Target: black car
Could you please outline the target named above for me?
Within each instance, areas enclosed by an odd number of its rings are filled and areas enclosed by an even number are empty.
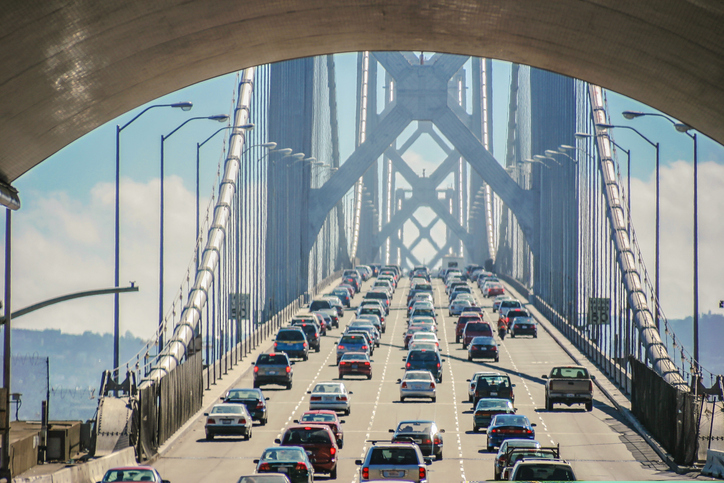
[[[537,339],[537,324],[534,318],[530,317],[517,317],[513,320],[513,324],[509,328],[510,337],[514,337],[524,335],[529,335]]]
[[[444,429],[439,429],[434,421],[424,420],[409,420],[400,422],[395,430],[390,429],[389,432],[393,433],[392,442],[412,442],[418,445],[423,455],[428,456],[434,455],[437,461],[443,459],[443,437]]]
[[[320,339],[320,329],[315,323],[307,322],[295,322],[292,324],[294,327],[298,327],[302,329],[304,333],[309,344],[310,348],[315,350],[315,352],[320,352],[321,348]]]
[[[481,398],[499,398],[508,399],[514,402],[515,398],[513,388],[515,385],[511,383],[510,376],[502,374],[481,374],[477,376],[475,384],[475,390],[473,400],[475,406]]]
[[[288,355],[284,353],[263,353],[258,356],[256,362],[252,363],[254,367],[253,371],[254,389],[266,384],[278,384],[286,386],[287,389],[291,389],[292,385],[293,375],[292,362],[290,362]]]
[[[245,405],[253,420],[259,421],[261,425],[266,425],[268,418],[266,401],[270,399],[264,396],[260,389],[242,388],[235,388],[230,390],[221,398],[224,403],[240,403]]]
[[[497,363],[499,360],[499,356],[498,345],[496,341],[493,337],[481,336],[474,337],[468,347],[468,361],[472,361],[475,359],[492,359]]]
[[[436,351],[432,351],[424,349],[414,349],[409,351],[407,356],[405,359],[405,370],[426,370],[430,372],[438,383],[442,381],[442,363],[445,359],[441,359],[440,354]]]

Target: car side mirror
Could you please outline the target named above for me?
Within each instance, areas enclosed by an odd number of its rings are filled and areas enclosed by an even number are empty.
[[[209,413],[203,413],[204,416],[209,416]]]
[[[258,464],[260,460],[259,459],[255,459],[254,458],[253,463]]]
[[[440,429],[439,432],[441,433],[445,433],[445,429]]]
[[[299,424],[299,420],[296,419],[292,421],[295,422],[293,423]]]
[[[355,465],[360,465],[360,467],[363,463],[362,460],[355,460]]]
[[[274,443],[277,444],[281,444],[281,440],[279,438],[275,438],[277,439],[274,439]]]
[[[306,391],[306,394],[311,394],[311,391],[307,390],[309,391]]]
[[[548,377],[549,376],[545,375],[540,376],[544,379],[548,379]]]
[[[396,384],[401,384],[402,380],[401,382],[401,379],[397,379]]]
[[[354,394],[353,391],[348,391],[348,394]]]
[[[388,429],[389,434],[390,433],[394,433],[396,431],[392,429]]]
[[[595,380],[596,378],[596,376],[594,375],[592,375],[590,376],[592,380]]]
[[[268,397],[263,398],[267,401],[271,399]]]
[[[432,458],[426,457],[425,459],[424,457],[425,465],[428,466],[432,465]]]
[[[345,420],[341,420],[339,421],[341,424],[345,424],[347,422]]]
[[[536,425],[536,423],[531,423],[531,427],[535,427]]]

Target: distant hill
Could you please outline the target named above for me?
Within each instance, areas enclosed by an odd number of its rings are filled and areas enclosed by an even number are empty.
[[[710,313],[706,314],[701,314],[699,318],[699,341],[700,363],[704,369],[714,374],[724,374],[724,315]],[[668,320],[675,333],[678,343],[682,343],[687,351],[693,355],[693,317],[688,317],[684,319]],[[711,385],[709,381],[704,381],[707,386]]]
[[[97,406],[97,397],[103,370],[113,369],[113,336],[109,334],[102,335],[88,331],[80,335],[63,333],[58,330],[37,331],[20,329],[12,329],[12,340],[11,393],[21,393],[22,404],[18,412],[19,420],[40,420],[41,400],[47,398],[46,357],[49,364],[50,400],[50,418],[58,420],[76,419],[81,420],[92,418]],[[132,359],[146,342],[130,333],[126,333],[120,340],[120,359],[122,363]],[[15,420],[15,404],[10,407]],[[0,343],[0,355],[3,347]]]

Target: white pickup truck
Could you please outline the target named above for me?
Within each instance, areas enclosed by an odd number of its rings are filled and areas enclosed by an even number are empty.
[[[545,406],[546,410],[552,410],[555,403],[561,403],[570,406],[577,403],[584,404],[587,411],[591,411],[593,407],[593,379],[596,377],[590,375],[585,367],[581,366],[559,366],[553,368],[549,375],[543,375],[542,378],[547,379],[545,391]]]

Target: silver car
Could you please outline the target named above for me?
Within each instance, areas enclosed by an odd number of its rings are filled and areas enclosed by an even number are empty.
[[[324,409],[338,411],[342,411],[345,415],[349,415],[351,411],[351,398],[352,392],[348,391],[344,383],[338,382],[323,382],[316,384],[312,391],[306,391],[310,396],[309,410],[313,410]]]
[[[218,435],[242,435],[246,441],[252,437],[252,418],[244,404],[234,403],[225,403],[212,406],[211,413],[203,413],[207,418],[205,425],[206,440],[211,440]]]
[[[359,473],[360,481],[386,481],[393,480],[425,483],[429,482],[427,466],[432,464],[432,458],[424,458],[417,444],[410,443],[374,443],[368,450],[364,460],[356,460],[355,463],[360,466]]]
[[[402,379],[398,379],[397,383],[400,384],[400,401],[404,402],[406,398],[430,398],[432,402],[436,402],[436,383],[434,378],[429,371],[417,370],[412,370],[406,372]]]

